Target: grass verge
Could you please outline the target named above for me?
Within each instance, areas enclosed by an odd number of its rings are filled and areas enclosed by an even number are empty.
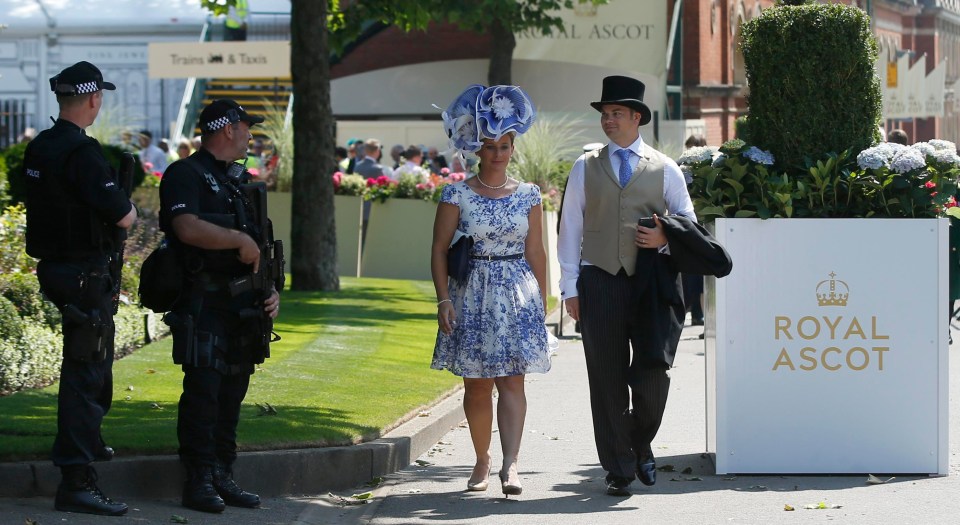
[[[280,317],[274,328],[284,339],[271,345],[272,356],[254,373],[241,413],[238,444],[245,450],[289,448],[343,444],[373,439],[415,409],[433,402],[461,382],[455,375],[429,369],[436,332],[434,289],[430,282],[377,279],[342,279],[340,293],[284,292]],[[182,372],[170,359],[172,342],[169,338],[147,346],[114,364],[114,402],[103,426],[104,439],[121,453],[175,453],[177,404],[181,390]],[[56,400],[58,383],[44,389],[17,393],[0,399],[0,461],[47,457],[56,431]],[[276,414],[268,415],[257,405],[274,407]]]

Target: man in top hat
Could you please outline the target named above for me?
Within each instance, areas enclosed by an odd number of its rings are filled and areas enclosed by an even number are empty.
[[[233,100],[221,99],[211,102],[200,114],[201,146],[195,153],[168,166],[160,185],[160,227],[179,256],[186,274],[181,295],[165,318],[173,336],[173,363],[183,365],[183,392],[179,401],[177,430],[180,458],[188,473],[182,494],[182,505],[205,512],[222,512],[226,505],[253,508],[260,505],[259,495],[242,490],[233,479],[233,465],[237,457],[236,440],[241,405],[256,365],[270,355],[264,344],[270,334],[257,312],[261,310],[271,319],[279,313],[279,295],[274,288],[261,295],[257,289],[231,293],[230,284],[257,271],[262,259],[259,244],[247,233],[238,229],[243,222],[253,223],[255,213],[240,186],[250,178],[242,162],[246,155],[251,126],[263,122],[263,117],[251,115]]]
[[[63,314],[62,328],[64,344],[58,398],[57,432],[52,451],[53,463],[61,469],[62,479],[56,494],[55,506],[58,510],[103,515],[123,515],[128,505],[110,500],[98,488],[92,462],[111,460],[114,451],[101,440],[101,424],[112,403],[112,366],[114,354],[114,286],[119,276],[110,275],[109,263],[118,251],[116,230],[130,228],[137,215],[127,196],[121,189],[114,171],[104,157],[99,143],[83,131],[95,121],[103,101],[103,90],[115,90],[115,85],[104,81],[99,68],[87,62],[80,62],[65,69],[49,81],[59,106],[59,117],[51,128],[42,132],[28,144],[24,157],[24,170],[27,189],[26,252],[39,260],[37,274],[41,289]]]
[[[634,476],[647,486],[656,483],[656,468],[651,443],[661,423],[669,386],[668,363],[638,352],[639,342],[654,334],[644,333],[635,322],[639,292],[634,284],[639,250],[669,251],[665,234],[658,218],[669,212],[696,219],[681,170],[673,160],[643,142],[638,128],[651,120],[651,110],[643,103],[644,83],[621,75],[604,77],[601,100],[590,105],[600,112],[600,125],[610,141],[604,147],[582,154],[571,168],[563,201],[558,250],[561,272],[561,293],[567,312],[580,323],[588,373],[595,440],[601,465],[606,472],[607,494],[627,497]],[[639,218],[651,218],[652,227],[638,226]]]

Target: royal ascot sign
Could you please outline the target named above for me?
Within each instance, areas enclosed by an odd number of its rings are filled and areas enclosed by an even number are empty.
[[[290,46],[288,41],[243,41],[245,42],[163,43],[150,43],[148,47],[149,78],[265,78],[274,77],[285,78],[290,76]]]
[[[618,1],[596,6],[591,3],[577,4],[573,9],[563,9],[559,12],[565,26],[560,30],[554,30],[551,35],[543,35],[534,30],[517,33],[513,59],[573,63],[604,67],[623,72],[645,73],[657,78],[666,74],[666,49],[669,26],[666,1],[643,2]]]
[[[947,473],[947,390],[948,278],[946,249],[949,225],[944,219],[721,219],[716,222],[716,236],[735,260],[732,274],[708,286],[707,389],[708,411],[708,450],[716,453],[717,473]]]

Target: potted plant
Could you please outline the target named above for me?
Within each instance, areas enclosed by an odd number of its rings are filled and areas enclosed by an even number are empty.
[[[688,151],[680,163],[694,174],[692,192],[700,219],[712,223],[716,236],[732,255],[735,269],[725,280],[707,281],[707,448],[716,454],[717,473],[947,473],[947,220],[941,217],[956,213],[958,160],[954,144],[935,140],[908,147],[879,143],[881,96],[873,66],[878,52],[866,13],[852,6],[794,3],[773,8],[743,26],[742,48],[749,86],[749,114],[739,128],[743,138],[725,143],[716,151]]]

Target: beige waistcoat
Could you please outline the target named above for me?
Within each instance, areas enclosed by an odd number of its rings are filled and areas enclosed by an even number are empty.
[[[649,147],[644,147],[644,153],[625,188],[620,187],[618,175],[613,172],[608,155],[609,145],[585,155],[585,205],[581,258],[611,274],[617,274],[622,267],[629,276],[634,274],[638,247],[635,243],[637,219],[657,214],[662,217],[667,209],[664,199],[664,155]]]

